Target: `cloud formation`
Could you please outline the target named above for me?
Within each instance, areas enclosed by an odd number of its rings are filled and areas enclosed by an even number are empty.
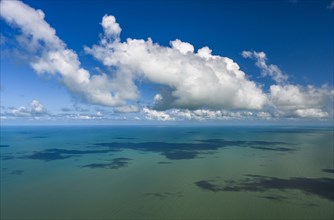
[[[134,82],[138,77],[143,77],[148,81],[164,85],[170,88],[169,97],[162,97],[162,102],[168,98],[169,102],[167,108],[188,108],[193,109],[202,107],[232,109],[261,109],[266,101],[266,97],[256,83],[248,80],[246,75],[240,70],[238,65],[228,58],[212,55],[210,49],[206,47],[201,49],[194,53],[194,48],[191,44],[177,40],[171,42],[171,47],[163,47],[155,43],[151,39],[145,40],[129,39],[125,42],[120,42],[119,37],[121,29],[114,16],[104,16],[101,24],[104,30],[104,36],[99,44],[85,50],[108,66],[116,66],[118,70],[113,79],[106,74],[92,76],[86,69],[82,68],[76,53],[66,47],[65,43],[58,38],[55,31],[44,19],[44,13],[40,10],[36,10],[18,1],[1,1],[1,16],[9,23],[15,25],[21,29],[25,44],[31,44],[42,50],[35,60],[30,64],[38,74],[59,74],[67,89],[90,103],[111,106],[120,106],[125,105],[127,100],[136,100],[139,95],[138,89]],[[220,99],[215,98],[219,93]]]
[[[78,55],[72,50],[68,49],[63,41],[58,38],[55,30],[44,20],[45,14],[40,10],[36,10],[19,1],[0,1],[1,16],[8,23],[20,29],[22,33],[20,37],[21,41],[25,46],[29,46],[35,53],[35,57],[30,63],[33,69],[39,74],[49,74],[53,75],[58,74],[61,80],[68,90],[88,102],[94,104],[110,106],[118,106],[126,104],[124,100],[129,98],[129,95],[124,96],[116,90],[117,87],[107,74],[103,74],[91,76],[87,70],[81,67],[81,63],[78,59]],[[110,21],[106,20],[103,24],[108,32],[121,30],[109,25]],[[136,98],[131,96],[130,98]]]
[[[258,111],[254,112],[245,110],[246,111],[238,111],[218,110],[200,109],[196,110],[180,109],[172,109],[163,111],[159,111],[147,108],[143,108],[143,113],[144,119],[150,120],[163,121],[198,121],[203,122],[226,121],[243,121],[247,120],[249,121],[258,120],[265,121],[272,120],[276,120],[277,117],[268,112],[262,111]]]
[[[261,73],[262,77],[270,76],[276,83],[283,83],[287,81],[288,79],[288,75],[283,74],[283,73],[279,68],[277,65],[269,64],[268,66],[267,62],[267,58],[266,54],[262,51],[261,52],[251,51],[244,51],[243,50],[242,55],[244,58],[248,58],[255,59],[256,61],[256,66],[261,69]]]
[[[37,100],[32,100],[28,107],[22,106],[16,108],[14,107],[8,109],[4,109],[1,113],[2,116],[11,117],[37,117],[44,116],[48,114],[46,110],[42,104]]]
[[[46,110],[45,110],[43,105],[37,100],[33,100],[30,104],[30,109],[31,113],[36,114],[42,114],[46,112]]]
[[[325,109],[328,111],[332,111],[330,103],[333,103],[333,90],[330,90],[326,85],[320,88],[316,88],[312,86],[304,87],[297,85],[271,85],[270,88],[270,99],[275,108],[277,109],[279,114],[284,116],[288,116],[316,118],[323,118],[329,116],[329,114]]]
[[[100,72],[94,76],[86,69],[82,67],[76,52],[68,48],[64,42],[56,35],[56,31],[46,22],[44,12],[34,9],[19,1],[0,1],[1,17],[9,24],[21,30],[21,35],[16,38],[18,43],[22,44],[31,54],[30,65],[39,75],[46,74],[57,77],[74,96],[81,98],[84,102],[97,105],[113,107],[113,112],[121,114],[139,112],[145,119],[166,121],[175,120],[210,120],[243,119],[252,118],[270,120],[278,117],[295,118],[323,118],[332,117],[333,89],[326,86],[319,87],[295,85],[288,83],[288,76],[281,71],[277,65],[269,64],[267,56],[264,52],[248,51],[243,51],[242,56],[256,61],[256,66],[260,68],[262,77],[270,76],[276,84],[270,86],[268,91],[264,91],[263,87],[250,79],[232,59],[213,54],[211,49],[206,46],[196,50],[192,44],[177,39],[170,42],[170,46],[161,46],[150,38],[146,40],[129,38],[122,42],[120,37],[122,29],[113,15],[104,15],[101,22],[103,33],[99,42],[91,47],[84,47],[85,51],[104,64],[112,73]],[[142,81],[157,84],[161,88],[155,95],[151,105],[146,106],[134,105],[140,98],[140,88],[135,82]],[[45,111],[44,106],[34,99],[29,108],[21,107],[12,110],[11,114],[19,116],[41,114]],[[105,118],[102,114],[72,114],[68,117],[96,119]]]
[[[85,47],[86,52],[92,55],[106,66],[118,68],[117,76],[119,81],[124,81],[129,78],[133,80],[140,78],[155,83],[160,84],[168,88],[168,93],[164,94],[160,94],[159,107],[167,109],[174,108],[180,108],[197,109],[203,107],[217,109],[261,109],[266,102],[266,97],[256,83],[248,79],[245,73],[241,71],[238,65],[230,59],[226,57],[216,56],[211,54],[211,50],[207,47],[202,48],[195,52],[193,47],[190,43],[184,42],[178,39],[170,42],[170,47],[165,47],[153,42],[150,38],[147,40],[129,38],[123,42],[118,40],[119,29],[116,30],[117,35],[108,28],[114,26],[119,27],[113,16],[104,16],[102,23],[104,34],[99,44],[92,47]],[[136,92],[133,87],[134,83],[131,83],[131,93]],[[108,27],[104,25],[104,20],[109,20]],[[219,99],[215,98],[219,95]]]
[[[172,117],[166,112],[162,111],[158,111],[147,108],[143,108],[143,111],[146,119],[150,120],[167,121],[171,121],[176,119]]]
[[[102,19],[102,23],[101,24],[105,31],[108,36],[110,36],[115,39],[118,39],[122,29],[121,29],[119,25],[116,21],[116,18],[113,16],[109,16],[105,15]]]

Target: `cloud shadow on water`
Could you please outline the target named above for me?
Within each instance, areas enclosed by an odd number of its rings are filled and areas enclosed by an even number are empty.
[[[269,199],[267,200],[277,201],[279,202],[283,201],[287,199],[287,197],[278,195],[265,195],[263,196],[259,196],[260,198]]]
[[[1,160],[11,160],[16,158],[11,154],[7,154],[5,155],[0,155]]]
[[[159,161],[161,162],[157,162],[157,164],[172,164],[172,162],[166,161]]]
[[[110,150],[76,150],[56,149],[46,149],[46,150],[35,152],[32,154],[27,156],[19,157],[22,159],[30,159],[48,161],[59,160],[74,157],[80,156],[86,154],[107,153],[112,151]]]
[[[331,173],[334,174],[334,169],[323,169],[322,171],[327,173]]]
[[[281,145],[288,145],[284,142],[258,141],[230,141],[222,139],[206,139],[204,140],[195,140],[195,143],[180,143],[158,142],[122,143],[118,142],[102,143],[96,143],[94,147],[102,147],[114,150],[115,151],[119,151],[123,149],[139,150],[139,151],[159,153],[164,156],[168,159],[173,160],[192,159],[196,158],[200,155],[215,153],[215,151],[221,148],[232,147],[248,147],[260,150],[280,151],[285,152],[294,151],[295,149],[285,147],[281,147]]]
[[[36,160],[51,161],[55,160],[66,159],[71,157],[74,155],[66,155],[66,156],[61,154],[57,152],[45,150],[46,151],[40,152],[36,152],[31,155],[22,157],[24,159],[32,159]]]
[[[215,183],[214,184],[212,180],[202,180],[195,182],[195,185],[204,190],[215,192],[222,191],[222,189],[220,185]]]
[[[229,192],[239,192],[243,191],[254,192],[265,192],[269,190],[297,190],[301,191],[306,194],[316,195],[323,198],[334,201],[334,178],[315,178],[293,177],[286,179],[257,175],[246,175],[246,178],[241,180],[235,181],[226,181],[223,183],[217,183],[212,180],[201,180],[194,183],[195,185],[204,190],[214,192],[224,191]],[[267,199],[273,199],[272,197]]]
[[[229,141],[222,139],[205,139],[203,140],[199,140],[197,141],[208,143],[218,144],[222,146],[223,147],[234,146],[245,147],[249,147],[255,149],[270,151],[278,151],[285,152],[294,151],[295,149],[284,147],[280,147],[280,145],[286,145],[288,144],[284,142],[270,141]]]
[[[177,193],[169,192],[164,192],[160,193],[143,193],[143,196],[146,196],[156,198],[160,200],[164,200],[169,198],[172,197],[176,197],[178,198],[183,196],[181,192],[175,192]]]
[[[116,137],[112,139],[123,140],[134,140],[137,138],[129,137]]]
[[[33,136],[30,138],[37,139],[44,139],[49,137],[47,136],[39,135],[37,136]]]
[[[0,149],[1,148],[9,147],[11,145],[0,145]]]
[[[25,172],[22,170],[14,170],[12,171],[8,174],[15,175],[21,175]]]
[[[141,142],[137,143],[125,142],[95,143],[94,146],[89,147],[102,148],[97,150],[76,150],[60,149],[56,148],[33,152],[32,154],[24,156],[17,157],[2,155],[1,160],[20,159],[30,159],[48,161],[60,160],[75,157],[81,156],[85,154],[91,154],[115,152],[121,151],[125,149],[129,149],[144,152],[150,152],[159,153],[170,160],[179,160],[201,158],[199,155],[215,154],[218,149],[229,147],[248,147],[260,150],[282,151],[284,152],[295,151],[291,148],[281,147],[281,145],[287,145],[287,143],[281,142],[259,141],[230,141],[222,139],[207,139],[203,140],[196,140],[196,142],[186,143],[151,142]]]
[[[282,147],[271,147],[255,146],[251,146],[251,148],[256,149],[270,151],[275,151],[286,152],[295,151],[294,149]]]
[[[111,162],[103,163],[94,163],[81,166],[83,168],[96,168],[113,169],[117,169],[125,167],[127,167],[130,163],[129,161],[133,160],[129,158],[120,157],[122,158],[114,158]]]
[[[159,153],[167,158],[171,160],[192,159],[197,157],[201,152],[199,151],[209,150],[213,150],[218,149],[217,145],[197,143],[192,144],[190,143],[177,143],[155,142],[131,143],[110,142],[112,143],[98,143],[94,146],[101,147],[106,147],[113,150],[118,150],[126,149],[137,150],[147,152],[152,152]]]

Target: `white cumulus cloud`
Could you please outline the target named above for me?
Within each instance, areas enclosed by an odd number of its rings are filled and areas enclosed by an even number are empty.
[[[128,105],[126,106],[122,106],[114,108],[114,112],[119,113],[132,113],[139,112],[139,110],[140,110],[138,106],[134,105]]]
[[[37,100],[33,100],[30,104],[31,112],[35,114],[42,114],[46,112],[43,105]]]
[[[267,112],[262,112],[256,113],[252,111],[239,111],[219,110],[199,109],[195,110],[183,109],[171,109],[163,111],[158,111],[144,107],[143,111],[147,119],[152,120],[156,120],[165,121],[169,120],[178,121],[217,121],[240,120],[252,120],[257,119],[264,120],[269,120],[273,119],[272,115]]]
[[[311,108],[309,109],[296,109],[294,113],[298,116],[304,118],[323,118],[328,117],[328,113],[321,110],[322,109],[315,108]]]
[[[84,101],[93,104],[113,107],[113,113],[129,113],[138,112],[148,119],[165,121],[178,120],[214,120],[237,119],[271,119],[277,117],[315,118],[329,118],[332,114],[333,90],[327,86],[320,87],[295,85],[289,84],[287,75],[282,72],[277,65],[268,64],[267,55],[263,52],[249,51],[242,51],[242,57],[256,60],[256,64],[260,69],[263,77],[270,76],[277,85],[271,85],[269,91],[265,91],[262,87],[252,80],[240,69],[239,65],[230,58],[214,54],[210,48],[205,46],[196,50],[192,44],[177,39],[170,42],[170,46],[162,46],[150,39],[127,39],[122,41],[120,37],[122,29],[113,15],[104,15],[101,24],[104,32],[99,42],[91,47],[85,47],[85,51],[104,64],[112,74],[101,71],[97,74],[93,75],[86,69],[82,67],[76,52],[68,48],[64,42],[56,35],[56,31],[46,22],[44,13],[38,9],[34,9],[19,1],[0,1],[1,17],[9,24],[21,30],[21,35],[15,38],[20,43],[31,53],[30,65],[39,75],[48,74],[60,79],[70,92]],[[135,83],[141,80],[159,85],[160,89],[151,101],[150,107],[140,108],[138,102],[140,98],[140,87]],[[33,100],[29,107],[12,108],[6,113],[18,116],[31,116],[41,114],[47,114],[45,108],[37,100]],[[100,113],[98,114],[79,114],[72,117],[91,119],[108,117]]]
[[[332,111],[331,106],[328,105],[333,102],[333,90],[331,90],[326,86],[318,88],[311,86],[304,87],[297,85],[283,85],[285,86],[277,85],[272,85],[270,88],[270,99],[272,103],[279,112],[284,115],[290,115],[300,117],[309,117],[313,118],[320,117],[326,117],[329,115],[327,111]]]
[[[67,88],[67,89],[88,102],[95,104],[110,106],[117,106],[124,105],[126,99],[136,98],[136,95],[129,95],[117,90],[118,85],[116,80],[112,80],[105,74],[91,76],[89,72],[82,67],[77,54],[72,50],[68,49],[63,41],[58,38],[55,31],[44,19],[44,13],[40,10],[36,10],[19,1],[0,1],[1,17],[7,22],[19,28],[22,32],[21,38],[25,38],[20,42],[24,42],[26,46],[35,45],[36,58],[31,61],[31,65],[38,74],[59,74],[61,80]],[[120,32],[120,28],[113,24],[112,17],[104,18],[102,24],[109,35],[116,36]]]
[[[190,43],[179,41],[181,40],[177,39],[176,40],[171,42],[171,44],[172,48],[173,48],[179,51],[183,54],[192,53],[194,52],[194,47]]]
[[[0,8],[1,16],[10,24],[18,27],[22,30],[22,34],[27,37],[30,37],[30,43],[34,44],[38,44],[38,41],[43,41],[47,44],[44,45],[50,47],[64,47],[63,43],[56,35],[56,31],[44,20],[45,14],[40,9],[36,10],[25,4],[19,1],[0,1]]]
[[[175,120],[174,118],[169,115],[169,114],[164,111],[158,111],[147,108],[143,108],[143,112],[146,119],[151,120],[166,121],[170,121]]]
[[[7,110],[5,110],[1,111],[1,114],[5,116],[20,117],[33,117],[44,116],[48,114],[46,110],[42,104],[37,100],[32,100],[28,107],[24,106],[14,107],[12,107]]]
[[[102,19],[102,23],[101,24],[105,31],[106,35],[111,37],[112,38],[118,38],[121,32],[121,29],[119,25],[116,21],[116,18],[113,16],[109,16],[105,15]]]
[[[119,68],[118,76],[120,80],[125,77],[134,80],[137,78],[143,78],[151,82],[163,85],[169,88],[169,93],[161,94],[159,109],[182,108],[197,109],[201,107],[219,109],[261,109],[267,101],[266,96],[255,82],[249,80],[244,72],[242,72],[237,64],[229,58],[211,54],[212,51],[207,47],[202,48],[195,52],[193,46],[189,43],[178,40],[170,41],[171,47],[165,47],[153,42],[151,39],[146,40],[129,38],[123,42],[115,40],[107,40],[110,36],[108,29],[103,26],[105,35],[101,40],[99,44],[90,48],[86,47],[85,50],[108,67],[115,67]]]

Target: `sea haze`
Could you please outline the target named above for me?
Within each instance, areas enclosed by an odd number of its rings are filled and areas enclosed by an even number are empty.
[[[334,194],[333,129],[329,127],[264,127],[174,126],[12,126],[2,126],[0,147],[1,157],[1,219],[176,219],[333,219]]]

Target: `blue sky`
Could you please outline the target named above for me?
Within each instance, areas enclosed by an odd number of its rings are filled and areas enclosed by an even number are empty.
[[[334,11],[332,1],[185,1],[29,1],[17,2],[3,0],[1,5],[1,121],[5,124],[18,123],[89,123],[102,124],[125,123],[183,123],[187,122],[237,123],[331,123],[333,119],[333,107]]]

